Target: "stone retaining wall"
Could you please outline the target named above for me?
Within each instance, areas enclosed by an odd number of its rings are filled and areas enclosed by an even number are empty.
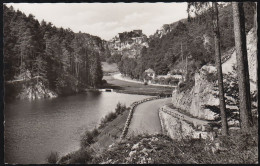
[[[169,136],[173,139],[181,139],[189,137],[194,138],[201,138],[205,139],[208,138],[213,139],[213,135],[214,135],[209,126],[207,121],[205,121],[189,117],[173,109],[166,106],[163,107],[159,109],[159,116],[162,128],[162,129],[163,134],[165,134]]]

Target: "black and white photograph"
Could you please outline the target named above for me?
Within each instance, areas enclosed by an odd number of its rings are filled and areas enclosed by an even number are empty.
[[[149,164],[258,164],[258,48],[257,1],[221,2],[191,2],[187,1],[177,2],[166,1],[162,2],[115,1],[108,2],[94,1],[26,2],[2,1],[2,48],[1,67],[3,71],[1,76],[2,88],[1,120],[2,126],[1,136],[3,141],[1,151],[3,164]]]

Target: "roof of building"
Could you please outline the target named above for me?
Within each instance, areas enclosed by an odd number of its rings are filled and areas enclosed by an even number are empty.
[[[153,70],[150,68],[144,71],[147,73],[155,73],[154,70]]]

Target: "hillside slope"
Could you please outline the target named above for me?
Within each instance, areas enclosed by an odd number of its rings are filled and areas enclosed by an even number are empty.
[[[108,47],[110,51],[112,56],[116,54],[120,54],[124,56],[122,57],[136,58],[139,56],[143,47],[148,47],[148,39],[146,35],[142,33],[142,30],[132,30],[134,31],[120,33],[112,39],[111,40],[106,43],[108,43]]]
[[[251,91],[255,91],[256,90],[256,86],[257,68],[256,69],[257,61],[257,36],[255,28],[253,28],[248,32],[247,37],[247,49],[248,59],[249,71],[250,85]],[[233,71],[233,67],[236,67],[236,51],[233,49],[234,50],[232,54],[231,55],[230,59],[228,59],[224,64],[223,62],[222,67],[223,73],[227,74]]]
[[[200,19],[195,19],[189,22],[185,19],[169,24],[163,25],[161,29],[157,30],[154,35],[151,35],[148,40],[149,47],[145,47],[142,49],[140,58],[134,59],[126,59],[122,58],[119,64],[124,67],[119,67],[120,72],[136,79],[144,79],[144,71],[150,68],[154,70],[157,75],[166,75],[169,71],[173,73],[180,71],[186,71],[186,57],[187,59],[187,71],[192,75],[194,72],[199,70],[203,65],[211,63],[214,64],[215,60],[214,55],[214,38],[213,34],[212,23],[210,19],[202,18]],[[224,53],[234,47],[234,37],[233,26],[232,7],[230,3],[226,6],[219,6],[219,17],[221,49]],[[246,33],[253,27],[254,17],[250,3],[244,3],[246,22]]]
[[[192,89],[181,92],[173,91],[172,103],[177,107],[187,111],[192,115],[196,117],[206,119],[213,120],[218,118],[219,111],[214,112],[208,107],[204,106],[219,106],[219,100],[217,96],[217,86],[216,67],[209,65],[205,65],[198,71],[200,72],[195,73],[195,84]],[[256,39],[257,37],[256,32],[253,28],[247,35],[247,45],[248,51],[249,71],[250,77],[254,82],[256,79],[256,66],[257,46]],[[229,85],[237,84],[237,82],[231,82],[237,80],[235,79],[230,80],[230,78],[236,78],[236,72],[232,70],[232,66],[236,65],[236,53],[233,51],[227,51],[232,55],[229,55],[230,59],[225,62],[222,67],[224,75],[224,85],[226,85],[225,90],[226,96],[230,92],[231,86]],[[251,93],[254,94],[256,93],[256,86],[251,80]],[[235,107],[227,105],[227,107],[237,110],[238,109],[237,104],[236,98],[230,99],[236,102]],[[235,91],[231,93],[235,96]]]
[[[90,86],[93,87],[100,85],[102,82],[102,77],[101,60],[110,55],[106,42],[99,37],[84,33],[75,33],[68,29],[58,28],[44,21],[39,22],[32,14],[26,15],[18,10],[16,11],[12,6],[8,7],[4,5],[3,11],[4,27],[3,25],[4,41],[3,45],[4,55],[4,75],[6,84],[5,89],[5,94],[8,98],[12,99],[16,97],[21,98],[28,98],[32,99],[36,98],[51,97],[59,95],[64,95],[78,92],[83,89]],[[15,84],[19,82],[21,85]]]

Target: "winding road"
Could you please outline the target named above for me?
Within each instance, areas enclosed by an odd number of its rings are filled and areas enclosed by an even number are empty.
[[[139,105],[135,108],[131,122],[129,128],[127,136],[129,136],[147,133],[148,134],[152,134],[161,133],[161,126],[159,117],[158,112],[159,108],[166,104],[171,102],[171,98],[162,98],[164,99],[159,99],[146,102],[143,103]]]

